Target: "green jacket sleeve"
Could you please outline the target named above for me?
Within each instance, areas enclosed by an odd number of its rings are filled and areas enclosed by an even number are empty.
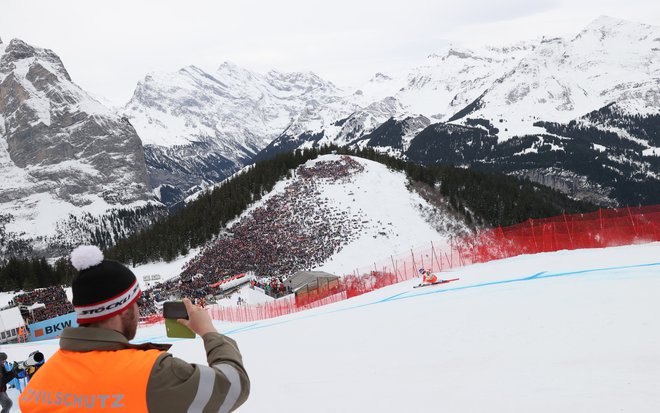
[[[227,413],[234,410],[244,403],[249,394],[250,384],[248,376],[243,366],[242,357],[234,340],[218,333],[207,333],[203,338],[207,356],[208,366],[192,364],[166,353],[159,356],[152,370],[147,387],[147,405],[150,412],[214,412]]]

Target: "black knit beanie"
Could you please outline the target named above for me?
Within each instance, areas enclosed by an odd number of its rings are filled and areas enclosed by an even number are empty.
[[[71,252],[71,261],[73,265],[79,272],[72,281],[73,305],[77,314],[78,324],[88,324],[108,319],[128,309],[139,298],[141,291],[136,277],[131,270],[119,262],[112,260],[104,260],[103,254],[100,249],[94,246],[80,246]]]

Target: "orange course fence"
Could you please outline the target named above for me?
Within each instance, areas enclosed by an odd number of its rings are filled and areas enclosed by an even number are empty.
[[[563,215],[549,218],[529,220],[520,224],[481,231],[473,235],[452,239],[430,247],[407,253],[397,257],[392,256],[381,264],[355,270],[353,274],[345,275],[338,284],[318,289],[301,298],[288,297],[257,306],[217,307],[210,310],[214,319],[235,322],[246,322],[276,317],[337,302],[406,280],[419,277],[418,268],[427,268],[433,271],[441,271],[453,268],[526,254],[585,248],[597,248],[660,241],[660,205],[602,210],[585,214]]]

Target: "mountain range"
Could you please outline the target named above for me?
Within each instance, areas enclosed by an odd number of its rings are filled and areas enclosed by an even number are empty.
[[[262,74],[226,62],[210,73],[191,65],[173,73],[150,73],[139,82],[131,99],[122,109],[109,108],[73,82],[59,57],[51,50],[35,47],[17,39],[0,44],[0,252],[6,253],[31,247],[59,249],[71,242],[95,242],[110,246],[117,239],[146,226],[196,192],[226,179],[243,167],[283,152],[327,144],[357,148],[368,147],[418,163],[439,163],[510,174],[550,186],[574,197],[606,206],[660,203],[660,28],[602,16],[570,38],[544,38],[503,47],[463,48],[451,45],[428,56],[424,63],[398,75],[379,73],[359,87],[340,87],[310,72],[281,73],[275,70]]]
[[[241,167],[245,159],[262,160],[280,152],[322,144],[369,146],[416,161],[474,167],[525,177],[566,192],[571,196],[609,206],[660,202],[659,144],[656,132],[660,113],[660,28],[603,16],[570,38],[544,38],[503,47],[485,47],[474,50],[451,46],[428,56],[425,63],[397,76],[379,73],[358,88],[340,88],[311,74],[270,72],[264,76],[225,62],[215,73],[206,73],[196,68],[185,68],[174,74],[146,76],[125,110],[146,143],[147,153],[170,153],[169,162],[147,159],[152,177],[177,173],[166,165],[187,165],[190,159],[206,159],[191,148],[197,145],[213,145],[219,151],[222,161],[204,163],[195,174],[193,165],[185,172],[196,177],[190,184],[200,184],[201,176],[213,163],[221,173],[204,175],[213,177]],[[182,146],[178,156],[173,154],[173,141]],[[150,99],[142,98],[148,85]],[[190,191],[184,184],[177,188]]]

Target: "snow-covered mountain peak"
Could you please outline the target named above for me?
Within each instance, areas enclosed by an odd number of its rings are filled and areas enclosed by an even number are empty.
[[[52,50],[34,47],[19,39],[12,39],[7,45],[3,45],[2,56],[0,59],[0,73],[5,74],[15,70],[24,71],[32,69],[35,70],[37,65],[42,70],[48,71],[52,75],[71,81],[70,77],[59,57]]]
[[[536,48],[540,40],[536,39],[526,40],[508,44],[500,46],[488,45],[484,47],[484,49],[494,53],[503,54],[528,53]]]
[[[660,37],[660,27],[606,16],[601,16],[589,24],[570,41],[578,47],[590,47],[581,51],[589,50],[593,54],[614,55],[620,58],[622,62],[629,57],[639,54],[645,50],[646,46],[653,47],[654,39]]]
[[[0,178],[0,216],[11,217],[1,225],[0,231],[29,237],[53,235],[69,214],[91,213],[96,216],[114,208],[120,208],[151,200],[142,144],[133,127],[125,120],[72,82],[61,60],[52,50],[34,47],[19,39],[14,39],[6,45],[0,45]],[[0,242],[0,255],[3,247]]]
[[[390,76],[380,72],[378,72],[368,81],[371,82],[383,82],[392,80],[393,78]]]
[[[426,62],[423,66],[430,66],[445,65],[454,58],[454,64],[470,64],[470,60],[492,62],[498,62],[504,60],[512,60],[519,59],[528,53],[534,50],[538,45],[539,41],[535,40],[533,41],[522,41],[502,46],[487,45],[466,47],[460,44],[450,44],[438,51],[429,55]]]
[[[481,60],[488,59],[477,55],[471,50],[467,49],[451,48],[447,53],[446,57],[443,58],[443,60],[449,59],[453,57],[460,59],[474,59]]]
[[[622,104],[639,113],[648,113],[658,109],[658,82],[660,78],[660,62],[654,50],[654,39],[660,37],[660,28],[604,16],[597,19],[573,38],[545,38],[539,42],[537,47],[523,55],[512,68],[485,88],[485,94],[476,102],[469,102],[469,110],[463,110],[461,119],[468,115],[488,120],[493,123],[503,119],[500,138],[504,140],[516,135],[531,134],[539,132],[533,125],[540,118],[550,121],[567,122],[612,102],[626,102]]]
[[[461,59],[471,58],[474,57],[475,52],[471,49],[463,47],[460,45],[452,43],[431,54],[427,58],[428,64],[440,64],[445,61],[452,56]]]
[[[332,83],[323,79],[311,71],[303,72],[295,72],[287,73],[271,70],[266,74],[265,79],[269,85],[282,92],[292,93],[302,95],[312,92],[320,92],[332,94],[339,94],[340,90]]]
[[[404,117],[408,115],[405,111],[405,108],[402,106],[400,101],[393,97],[387,97],[381,100],[371,103],[365,110],[373,112],[378,112],[389,117],[399,114]]]
[[[220,65],[217,70],[220,72],[224,71],[227,72],[241,72],[245,70],[246,69],[244,69],[233,62],[229,61],[223,61]]]
[[[607,36],[633,35],[650,30],[658,29],[657,27],[642,23],[627,20],[604,15],[601,15],[588,24],[584,29],[579,32],[578,36],[588,33],[599,33],[603,38]]]
[[[189,65],[179,69],[178,73],[187,74],[193,76],[206,76],[207,74],[200,68],[194,65]]]
[[[187,66],[176,72],[151,74],[138,84],[134,96],[125,107],[125,112],[147,146],[147,160],[153,188],[164,184],[173,185],[184,193],[223,179],[244,165],[255,155],[295,122],[302,132],[336,120],[337,110],[333,109],[328,122],[318,113],[334,104],[344,93],[331,83],[310,72],[285,73],[274,71],[263,74],[243,68],[231,62],[224,62],[212,74],[194,66]]]
[[[253,82],[258,81],[260,76],[253,72],[247,69],[241,67],[232,62],[226,61],[221,64],[213,75],[220,80],[230,82]],[[244,86],[248,86],[247,84]]]
[[[231,62],[223,62],[215,73],[207,73],[195,66],[188,66],[174,73],[151,74],[138,84],[133,99],[126,105],[126,110],[146,144],[150,144],[168,147],[204,140],[221,140],[224,147],[229,148],[231,159],[242,153],[239,158],[263,147],[286,128],[292,119],[303,110],[317,109],[323,104],[333,100],[341,93],[333,84],[310,72],[283,73],[272,71],[264,75],[243,68]],[[249,148],[249,153],[244,153],[241,148]]]

